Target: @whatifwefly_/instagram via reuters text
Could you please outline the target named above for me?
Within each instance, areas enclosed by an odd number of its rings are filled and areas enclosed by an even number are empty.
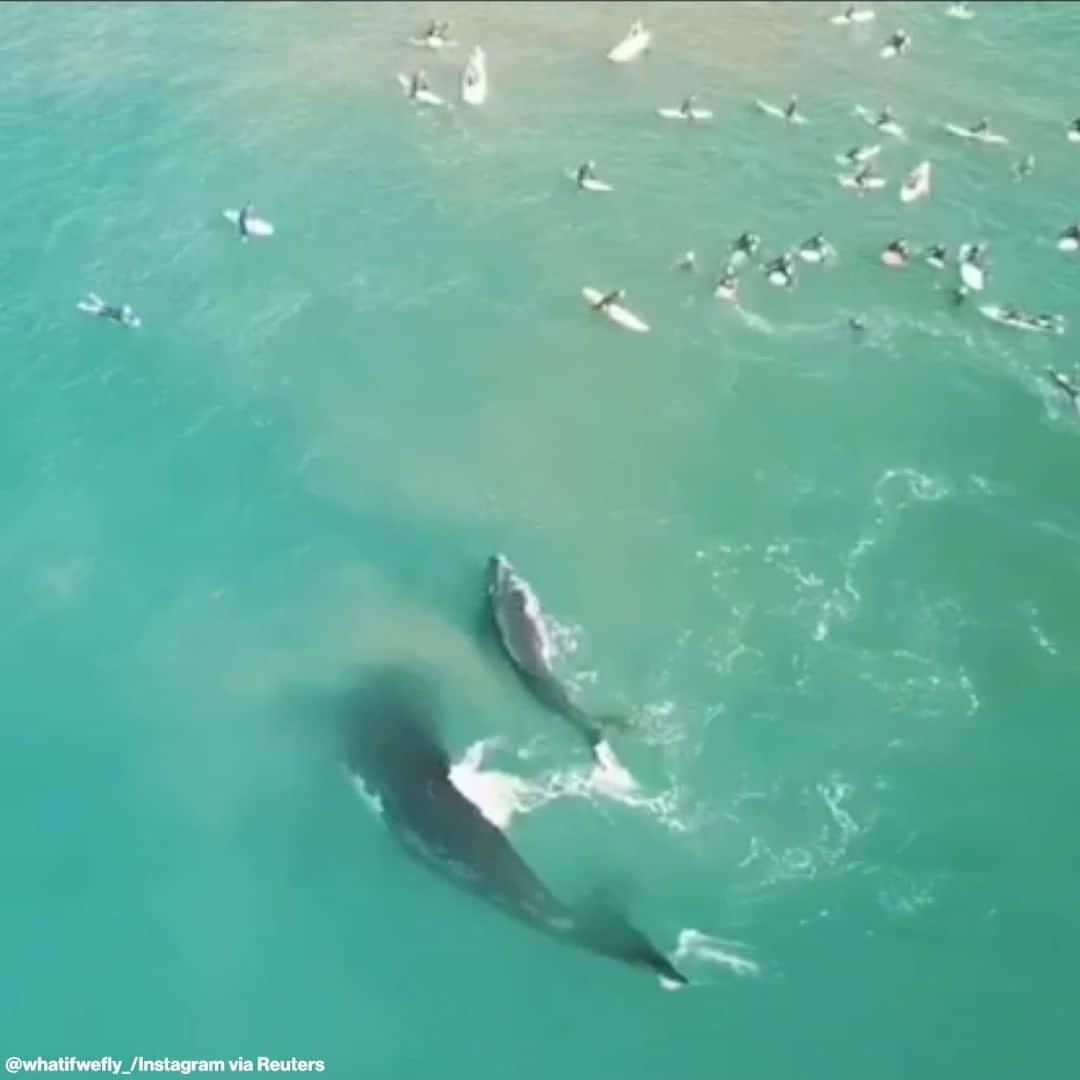
[[[260,1056],[254,1058],[206,1059],[148,1058],[138,1055],[126,1060],[109,1056],[91,1059],[73,1057],[45,1058],[40,1056],[33,1058],[9,1057],[5,1060],[7,1074],[30,1073],[94,1073],[116,1076],[146,1073],[170,1073],[184,1075],[207,1073],[323,1073],[327,1067],[322,1059],[282,1059]]]

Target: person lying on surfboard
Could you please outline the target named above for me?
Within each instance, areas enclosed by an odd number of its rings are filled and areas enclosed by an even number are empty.
[[[625,289],[617,289],[603,296],[596,302],[592,306],[593,310],[602,311],[608,310],[612,305],[621,301],[625,298]]]

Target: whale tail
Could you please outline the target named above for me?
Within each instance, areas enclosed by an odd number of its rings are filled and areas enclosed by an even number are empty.
[[[690,981],[674,965],[644,934],[631,924],[621,910],[601,893],[579,906],[575,914],[576,936],[580,944],[590,950],[628,964],[654,972],[665,986],[686,986]]]

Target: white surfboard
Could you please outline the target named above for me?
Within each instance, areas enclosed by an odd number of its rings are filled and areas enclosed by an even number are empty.
[[[1076,235],[1068,234],[1063,234],[1058,238],[1056,246],[1060,251],[1072,253],[1080,250],[1080,239]]]
[[[872,176],[859,181],[854,174],[839,174],[837,178],[839,185],[848,189],[860,191],[874,191],[883,189],[887,183],[886,177]]]
[[[614,191],[613,185],[594,177],[589,177],[578,183],[576,171],[568,171],[566,175],[572,181],[582,190],[597,193],[606,193]]]
[[[478,46],[473,51],[466,65],[462,76],[461,95],[464,102],[471,105],[478,106],[484,104],[488,95],[488,82],[486,66],[486,57],[483,49]]]
[[[629,330],[640,333],[650,332],[650,326],[635,314],[617,303],[613,303],[602,309],[603,313],[613,322]],[[593,287],[584,287],[582,293],[587,303],[591,305],[597,304],[605,294]]]
[[[836,154],[834,160],[841,165],[861,165],[877,156],[881,150],[881,144],[877,144],[869,146],[860,146],[845,154]]]
[[[1019,317],[1010,315],[1007,309],[999,305],[981,305],[978,310],[987,318],[998,323],[1015,329],[1038,333],[1052,333],[1060,335],[1065,332],[1065,321],[1061,316],[1057,316],[1051,325],[1042,325],[1034,323],[1024,316]]]
[[[971,249],[969,245],[964,245],[959,251],[959,274],[964,285],[972,291],[982,291],[985,286],[985,272],[981,267],[969,261],[967,257]]]
[[[975,18],[975,12],[965,3],[951,3],[945,10],[945,15],[952,18],[962,20],[969,20]]]
[[[274,235],[274,226],[268,221],[252,215],[248,217],[246,224],[248,236],[259,238],[266,238]],[[222,216],[233,225],[237,225],[239,221],[239,209],[225,209]]]
[[[863,24],[874,20],[876,16],[874,10],[867,8],[855,9],[831,16],[830,21],[833,25],[843,26]]]
[[[823,248],[811,247],[803,247],[799,249],[797,253],[800,259],[805,262],[812,265],[821,264],[836,256],[836,250],[830,245],[826,244]]]
[[[792,116],[788,117],[784,109],[773,104],[756,99],[755,103],[757,108],[768,115],[796,125],[803,125],[808,123],[807,118],[801,114],[797,112]]]
[[[979,142],[989,145],[1008,145],[1009,139],[1005,136],[991,131],[985,132],[977,132],[959,125],[947,122],[943,124],[943,128],[949,133],[957,137]]]
[[[691,108],[688,114],[680,108],[664,107],[657,110],[658,115],[666,120],[685,121],[708,121],[713,119],[713,112],[707,109]]]
[[[1067,140],[1072,143],[1080,143],[1080,131],[1070,128],[1067,132]]]
[[[730,284],[721,281],[716,286],[714,290],[714,297],[721,300],[732,301],[736,299],[737,291],[737,281]]]
[[[779,287],[790,287],[794,285],[795,279],[794,271],[790,275],[778,268],[767,270],[767,279],[770,284]]]
[[[910,261],[910,254],[906,256],[892,249],[886,249],[881,253],[880,260],[886,266],[892,268],[902,268],[908,265]]]
[[[439,95],[428,89],[421,89],[415,95],[411,95],[411,81],[409,77],[399,73],[397,77],[399,84],[410,99],[419,104],[434,106],[443,106],[447,104]]]
[[[900,200],[905,203],[910,203],[929,194],[931,187],[931,165],[929,161],[923,160],[906,177],[900,189]]]
[[[433,50],[456,47],[459,42],[449,39],[445,39],[437,35],[430,35],[425,37],[411,37],[408,42],[415,46],[429,48]]]
[[[626,36],[607,53],[608,59],[617,63],[624,63],[637,59],[650,47],[652,38],[651,32],[645,29],[642,23],[636,22],[631,27]]]
[[[903,49],[899,49],[891,43],[887,44],[880,50],[879,55],[882,59],[890,59],[895,58],[905,52],[910,48],[910,41],[904,45]]]

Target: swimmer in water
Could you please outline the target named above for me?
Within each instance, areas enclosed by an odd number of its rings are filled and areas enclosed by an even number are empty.
[[[79,308],[89,314],[115,322],[128,328],[135,328],[139,326],[141,321],[128,303],[118,306],[108,304],[95,294],[90,292],[87,298],[79,303]]]
[[[604,295],[592,305],[593,310],[601,311],[606,311],[613,305],[622,301],[625,297],[625,289],[617,289]]]
[[[1032,175],[1035,170],[1036,160],[1034,155],[1028,154],[1014,166],[1014,174],[1017,179],[1023,179]]]

